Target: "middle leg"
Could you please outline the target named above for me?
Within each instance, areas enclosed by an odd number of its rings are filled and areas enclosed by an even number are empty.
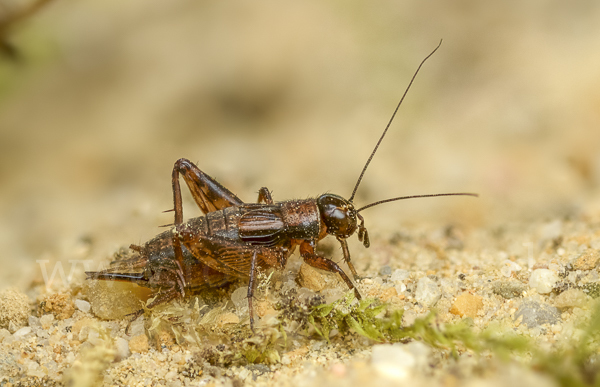
[[[258,193],[258,198],[257,203],[259,203],[263,202],[266,204],[273,204],[273,200],[270,191],[265,187],[261,187]]]
[[[252,300],[253,300],[254,285],[256,274],[256,268],[257,250],[255,250],[252,257],[249,276],[249,283],[247,291],[248,305],[249,309],[250,327],[254,333],[254,321]]]

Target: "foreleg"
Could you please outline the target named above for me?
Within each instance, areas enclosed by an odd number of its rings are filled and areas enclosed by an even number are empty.
[[[337,238],[341,245],[343,254],[344,260],[350,269],[352,273],[354,278],[358,277],[355,269],[353,265],[350,260],[350,254],[346,239],[338,238]]]
[[[314,250],[315,246],[315,241],[303,241],[300,245],[300,253],[306,263],[313,267],[332,272],[338,273],[350,289],[354,290],[356,298],[360,300],[361,296],[354,284],[352,282],[346,274],[336,263],[329,259],[317,255]]]

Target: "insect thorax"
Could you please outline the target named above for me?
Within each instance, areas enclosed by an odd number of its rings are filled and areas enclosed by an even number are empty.
[[[321,231],[321,221],[319,211],[315,199],[307,199],[303,200],[293,200],[280,203],[284,222],[286,226],[286,232],[289,238],[295,239],[314,240],[318,239]]]

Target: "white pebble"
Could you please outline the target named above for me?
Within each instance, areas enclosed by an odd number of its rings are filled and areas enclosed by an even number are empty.
[[[74,302],[76,307],[83,312],[88,313],[89,313],[90,309],[90,303],[84,300],[82,300],[76,299]]]
[[[13,337],[16,339],[21,339],[23,338],[32,332],[32,328],[30,327],[25,327],[18,329],[13,335]]]
[[[535,269],[531,274],[529,281],[529,287],[536,289],[538,293],[542,294],[546,294],[551,292],[559,278],[555,272],[548,269]]]
[[[164,378],[168,381],[174,381],[174,380],[177,376],[177,371],[173,370],[171,370],[166,374]]]
[[[28,321],[30,327],[35,328],[41,328],[41,324],[39,318],[34,316],[29,316]]]
[[[423,277],[418,281],[415,295],[415,299],[419,302],[426,306],[433,306],[441,297],[441,292],[437,284],[433,280],[428,277]]]
[[[396,290],[398,294],[401,294],[405,292],[407,288],[405,284],[404,283],[400,283],[402,284],[395,286]]]
[[[390,345],[382,344],[380,345],[374,345],[372,349],[372,365],[382,376],[398,380],[405,379],[411,375],[412,371],[416,364],[415,356],[412,354],[402,346],[398,345]]]
[[[517,272],[521,270],[523,268],[515,262],[509,260],[505,260],[502,264],[501,268],[500,269],[501,274],[506,277],[511,277],[513,272]]]
[[[12,320],[10,320],[8,325],[8,329],[10,332],[11,333],[15,333],[19,328],[19,326]]]
[[[410,274],[408,270],[398,269],[392,273],[390,278],[392,282],[399,282],[404,280],[408,278]]]
[[[54,315],[52,314],[45,314],[40,318],[40,322],[42,326],[44,329],[48,329],[51,325],[54,320]]]
[[[431,353],[431,348],[423,343],[419,341],[413,341],[402,346],[415,357],[415,369],[417,369],[421,372],[427,372],[428,369],[430,369],[429,361],[429,357]]]
[[[42,378],[46,375],[45,374],[38,363],[34,361],[30,360],[28,360],[25,364],[25,365],[27,369],[27,376],[32,377]]]
[[[247,369],[243,368],[244,369],[241,369],[238,375],[237,375],[239,379],[243,381],[250,376],[251,372]]]

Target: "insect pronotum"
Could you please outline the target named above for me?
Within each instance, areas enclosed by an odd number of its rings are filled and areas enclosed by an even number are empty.
[[[138,253],[134,258],[116,262],[108,269],[96,272],[86,272],[88,279],[113,280],[130,282],[153,290],[156,296],[146,307],[150,308],[177,298],[198,293],[209,287],[221,286],[239,279],[249,279],[247,291],[251,328],[254,322],[252,303],[254,286],[258,269],[282,269],[297,246],[304,262],[311,266],[338,274],[360,300],[361,295],[344,270],[332,260],[315,253],[316,243],[330,234],[340,242],[344,261],[354,276],[358,275],[351,261],[346,239],[356,233],[365,247],[371,245],[361,212],[368,208],[385,203],[412,198],[443,196],[478,196],[472,193],[450,193],[396,197],[378,201],[356,209],[353,200],[368,167],[423,64],[434,54],[442,42],[420,63],[360,174],[349,199],[328,193],[315,198],[274,202],[268,189],[264,186],[259,190],[257,203],[246,203],[186,159],[176,161],[172,174],[173,203],[174,223],[171,228],[142,245],[131,245],[130,248]],[[195,201],[205,215],[184,221],[179,177],[185,181]],[[145,311],[141,309],[131,315],[130,323]]]

